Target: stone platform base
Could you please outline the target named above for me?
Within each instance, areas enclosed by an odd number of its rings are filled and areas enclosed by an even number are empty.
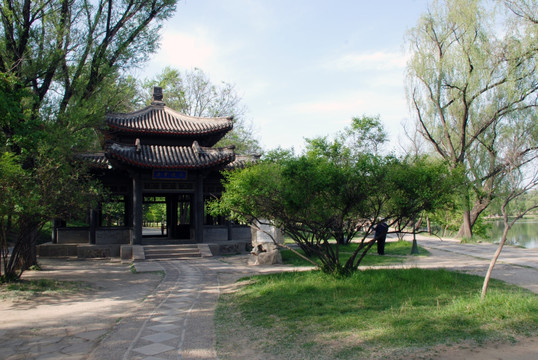
[[[120,257],[120,244],[101,245],[79,244],[58,244],[47,243],[37,246],[37,254],[41,257],[67,257],[90,258],[103,258]]]
[[[37,249],[38,256],[43,257],[67,257],[90,258],[102,258],[119,257],[124,261],[134,260],[135,261],[145,260],[143,246],[139,245],[112,244],[102,245],[78,244],[59,244],[47,243],[38,246]],[[249,253],[252,249],[251,242],[247,240],[232,241],[219,242],[198,244],[202,256],[206,257],[211,256],[232,255]]]
[[[213,256],[245,254],[250,252],[252,248],[251,241],[247,240],[242,241],[240,240],[236,241],[230,240],[232,241],[227,241],[217,242],[205,244],[199,244],[202,245],[207,245],[209,248]]]

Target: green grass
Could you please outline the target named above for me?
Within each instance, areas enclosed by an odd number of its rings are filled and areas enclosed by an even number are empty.
[[[296,359],[351,359],[404,353],[413,349],[432,347],[439,344],[452,344],[465,341],[480,343],[489,340],[510,340],[516,335],[530,335],[538,333],[538,296],[497,281],[491,282],[486,301],[480,302],[479,292],[483,279],[475,276],[441,270],[407,269],[362,270],[347,278],[336,279],[319,271],[288,273],[252,277],[238,292],[221,296],[216,313],[216,327],[219,358],[233,359],[233,349],[238,346],[230,342],[228,335],[233,333],[259,352]]]
[[[385,256],[378,256],[375,244],[369,251],[361,263],[362,266],[367,266],[393,264],[397,264],[405,262],[407,256],[415,256],[410,254],[411,253],[412,243],[407,241],[398,241],[394,242],[387,242],[385,248]],[[282,250],[281,252],[283,263],[296,266],[311,266],[311,264],[295,254],[290,250]],[[351,244],[339,247],[340,259],[343,264],[352,254],[356,249],[358,245],[356,242]],[[419,255],[429,255],[428,251],[420,247],[419,248]],[[302,250],[297,250],[303,254]]]
[[[0,284],[0,299],[28,299],[36,296],[51,295],[60,295],[76,293],[90,289],[92,287],[85,282],[63,281],[48,279],[38,279],[36,280],[22,280],[8,283]]]

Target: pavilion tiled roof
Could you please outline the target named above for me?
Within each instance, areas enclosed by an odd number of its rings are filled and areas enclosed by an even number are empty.
[[[89,162],[93,168],[108,169],[112,166],[111,165],[104,152],[101,152],[97,153],[88,153],[80,155],[83,159]]]
[[[124,164],[141,168],[180,169],[199,169],[219,166],[223,166],[235,160],[234,147],[220,148],[201,147],[195,140],[191,146],[146,145],[142,145],[137,141],[136,145],[129,145],[112,142],[107,145],[106,150],[107,157],[114,159]]]
[[[231,130],[233,126],[233,117],[220,117],[206,118],[190,116],[180,113],[166,106],[161,102],[154,101],[150,106],[135,112],[129,113],[114,113],[106,115],[106,123],[111,130],[134,134],[144,134],[178,136],[200,136],[211,135],[219,133],[225,133]]]
[[[242,169],[246,167],[254,164],[258,162],[260,158],[260,155],[236,155],[235,160],[231,162],[225,166],[225,170],[227,170]]]

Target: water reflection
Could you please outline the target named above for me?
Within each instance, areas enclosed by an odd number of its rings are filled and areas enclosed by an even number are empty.
[[[531,219],[529,220],[521,220],[517,221],[508,233],[507,244],[522,246],[526,248],[538,248],[538,220]],[[498,221],[491,221],[492,227],[490,232],[491,234],[491,238],[497,243],[501,240],[504,227],[503,220]]]

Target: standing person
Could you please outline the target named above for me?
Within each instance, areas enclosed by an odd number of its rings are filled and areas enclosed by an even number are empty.
[[[379,255],[384,255],[384,250],[387,232],[388,232],[388,226],[386,223],[385,219],[381,219],[380,221],[375,228],[375,231],[374,238],[377,242],[377,251]]]

